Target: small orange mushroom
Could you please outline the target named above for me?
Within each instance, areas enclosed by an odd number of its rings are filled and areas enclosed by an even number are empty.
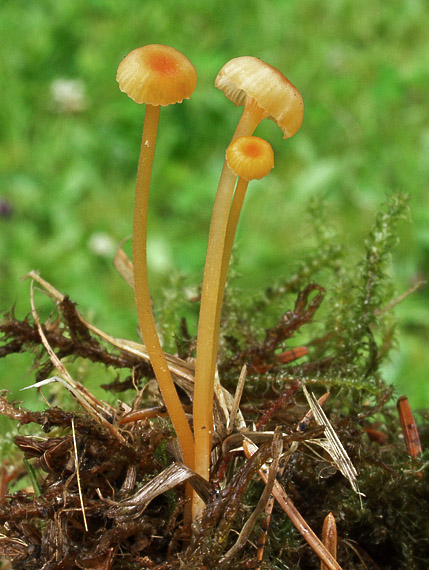
[[[159,119],[160,107],[180,102],[190,97],[196,85],[197,79],[195,68],[185,56],[175,49],[169,46],[154,44],[136,49],[129,53],[118,66],[117,79],[120,89],[138,103],[146,103],[146,109],[138,169],[134,207],[133,232],[133,248],[134,288],[138,318],[141,331],[159,387],[170,417],[177,434],[185,464],[192,469],[194,462],[194,440],[158,338],[152,309],[148,282],[146,245],[147,237],[147,217],[150,182]]]
[[[258,137],[250,136],[242,136],[233,140],[228,147],[226,151],[226,161],[229,167],[238,179],[232,202],[227,225],[222,261],[221,280],[221,289],[224,290],[227,274],[227,272],[238,222],[249,181],[262,178],[269,174],[274,165],[274,154],[271,145],[266,141]]]
[[[217,192],[211,221],[204,274],[199,322],[198,328],[194,403],[195,471],[207,479],[209,472],[213,420],[212,415],[214,380],[218,347],[221,309],[224,294],[226,263],[224,259],[230,212],[236,179],[233,172],[225,160]],[[304,107],[300,93],[284,75],[271,66],[255,57],[246,56],[233,59],[223,66],[216,79],[215,86],[223,90],[226,96],[237,105],[244,105],[244,111],[232,138],[232,142],[239,137],[252,135],[258,124],[265,118],[269,118],[277,122],[286,138],[292,136],[302,124]],[[207,396],[211,404],[207,406]]]
[[[228,147],[226,151],[226,158],[228,165],[235,175],[248,182],[255,179],[260,179],[267,175],[274,166],[274,154],[271,145],[266,141],[258,137],[250,136],[241,136],[233,141]]]

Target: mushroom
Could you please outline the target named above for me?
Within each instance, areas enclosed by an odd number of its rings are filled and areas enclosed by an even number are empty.
[[[283,132],[285,139],[293,136],[299,129],[303,121],[304,111],[304,104],[301,95],[294,85],[279,71],[256,57],[248,56],[242,56],[231,60],[225,64],[218,74],[215,83],[235,105],[240,106],[244,105],[244,111],[233,137],[252,134],[263,118],[269,118],[276,122]]]
[[[262,178],[269,174],[270,170],[274,167],[274,154],[271,145],[263,139],[255,136],[242,136],[233,140],[228,147],[225,154],[226,160],[234,175],[240,178],[238,182],[240,185],[240,179],[247,189],[248,181]]]
[[[238,179],[232,202],[228,220],[222,260],[221,283],[222,291],[225,285],[227,272],[233,244],[238,222],[249,181],[257,179],[258,180],[268,175],[271,170],[274,166],[274,154],[271,145],[265,140],[261,138],[253,136],[242,136],[233,140],[228,147],[226,151],[226,160],[229,167]]]
[[[147,236],[147,217],[150,182],[159,119],[160,107],[180,102],[189,98],[195,88],[197,80],[195,68],[185,56],[175,49],[169,46],[154,44],[136,49],[129,53],[119,65],[116,78],[120,88],[124,92],[137,103],[145,103],[146,107],[135,194],[133,226],[133,249],[134,287],[137,311],[140,328],[161,393],[178,438],[185,464],[192,469],[194,461],[194,442],[192,432],[179,398],[158,337],[152,309],[148,281],[146,244]]]
[[[215,200],[210,228],[203,283],[197,342],[196,369],[193,410],[195,446],[195,471],[208,480],[209,474],[213,424],[212,412],[214,379],[216,366],[221,309],[223,299],[227,261],[224,256],[228,222],[236,178],[233,172],[225,160]],[[258,124],[265,118],[273,119],[281,128],[285,138],[292,137],[302,124],[304,107],[301,95],[289,80],[276,69],[255,57],[246,56],[233,59],[225,64],[216,78],[215,86],[223,90],[226,96],[238,106],[244,105],[244,111],[232,138],[232,142],[239,137],[252,135]],[[198,515],[198,509],[194,509],[194,517]]]

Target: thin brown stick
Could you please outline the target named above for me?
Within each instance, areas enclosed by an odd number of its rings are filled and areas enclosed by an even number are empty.
[[[275,498],[281,507],[289,517],[294,525],[314,551],[325,564],[328,570],[342,570],[341,567],[329,552],[299,512],[293,504],[286,492],[277,480],[274,483],[272,492]],[[250,458],[259,448],[246,438],[243,442],[243,447],[246,457]],[[264,464],[259,471],[260,478],[266,483],[268,479],[268,467]]]
[[[256,507],[244,525],[234,546],[224,555],[220,561],[223,564],[234,557],[244,546],[249,538],[259,516],[267,505],[267,503],[272,495],[272,490],[279,466],[279,462],[283,447],[281,435],[281,430],[278,428],[274,434],[272,446],[272,461],[267,476],[266,484]]]
[[[272,492],[265,508],[265,516],[261,523],[261,531],[258,538],[257,544],[258,548],[256,558],[258,563],[262,564],[269,529],[271,521],[272,512],[274,507],[275,499]],[[289,461],[293,447],[297,445],[296,442],[289,448],[288,454],[283,456],[277,472],[277,478],[281,477]],[[261,570],[262,567],[259,565],[256,570]]]
[[[114,337],[103,331],[94,325],[90,323],[76,310],[77,316],[85,327],[104,341],[126,353],[139,357],[146,361],[150,360],[145,345],[129,340]],[[194,383],[194,367],[190,364],[172,355],[164,353],[170,370],[174,375],[181,379]],[[65,296],[53,286],[45,280],[35,271],[30,271],[24,278],[31,278],[44,288],[49,295],[59,302],[63,301]]]
[[[408,455],[415,459],[422,454],[422,448],[416,423],[407,397],[402,395],[397,402],[397,406],[401,427],[403,434]]]
[[[43,331],[34,301],[34,289],[32,280],[30,290],[30,301],[32,313],[42,343],[47,351],[52,362],[64,379],[60,379],[64,385],[68,388],[77,399],[82,406],[90,415],[98,420],[119,442],[124,443],[125,440],[115,427],[107,421],[107,420],[97,408],[105,411],[101,403],[82,385],[73,379],[61,361],[52,349]],[[35,383],[34,388],[47,383],[47,381]]]

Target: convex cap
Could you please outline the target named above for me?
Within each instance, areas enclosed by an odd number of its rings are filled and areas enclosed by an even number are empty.
[[[119,65],[116,78],[119,84],[120,89],[136,102],[159,106],[166,106],[170,104],[177,103],[189,98],[196,87],[197,79],[196,70],[190,61],[181,53],[172,47],[158,44],[152,44],[135,49],[126,56]]]
[[[285,139],[293,136],[299,129],[303,121],[304,111],[304,103],[301,95],[295,86],[279,71],[256,57],[248,56],[242,56],[231,60],[225,64],[218,74],[214,85],[223,91],[228,98],[237,106],[245,105],[246,97],[250,97],[255,100],[257,104],[269,114],[269,118],[275,121],[283,131]]]
[[[226,159],[229,166],[235,175],[240,177],[248,181],[255,179],[260,179],[268,174],[274,166],[274,154],[271,145],[266,141],[258,137],[250,136],[242,136],[231,142],[226,151]]]

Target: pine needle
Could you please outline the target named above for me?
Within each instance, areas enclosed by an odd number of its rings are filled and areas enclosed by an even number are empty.
[[[325,449],[332,459],[335,465],[338,469],[349,482],[355,492],[361,496],[363,495],[359,490],[357,483],[357,472],[355,468],[335,431],[322,408],[314,395],[309,393],[304,384],[303,390],[314,416],[316,423],[324,427],[324,433],[327,439],[320,439],[308,440],[312,443],[319,445]]]
[[[237,385],[232,408],[229,417],[227,425],[227,435],[231,434],[234,429],[236,422],[237,416],[246,378],[247,374],[247,366],[243,364]]]

